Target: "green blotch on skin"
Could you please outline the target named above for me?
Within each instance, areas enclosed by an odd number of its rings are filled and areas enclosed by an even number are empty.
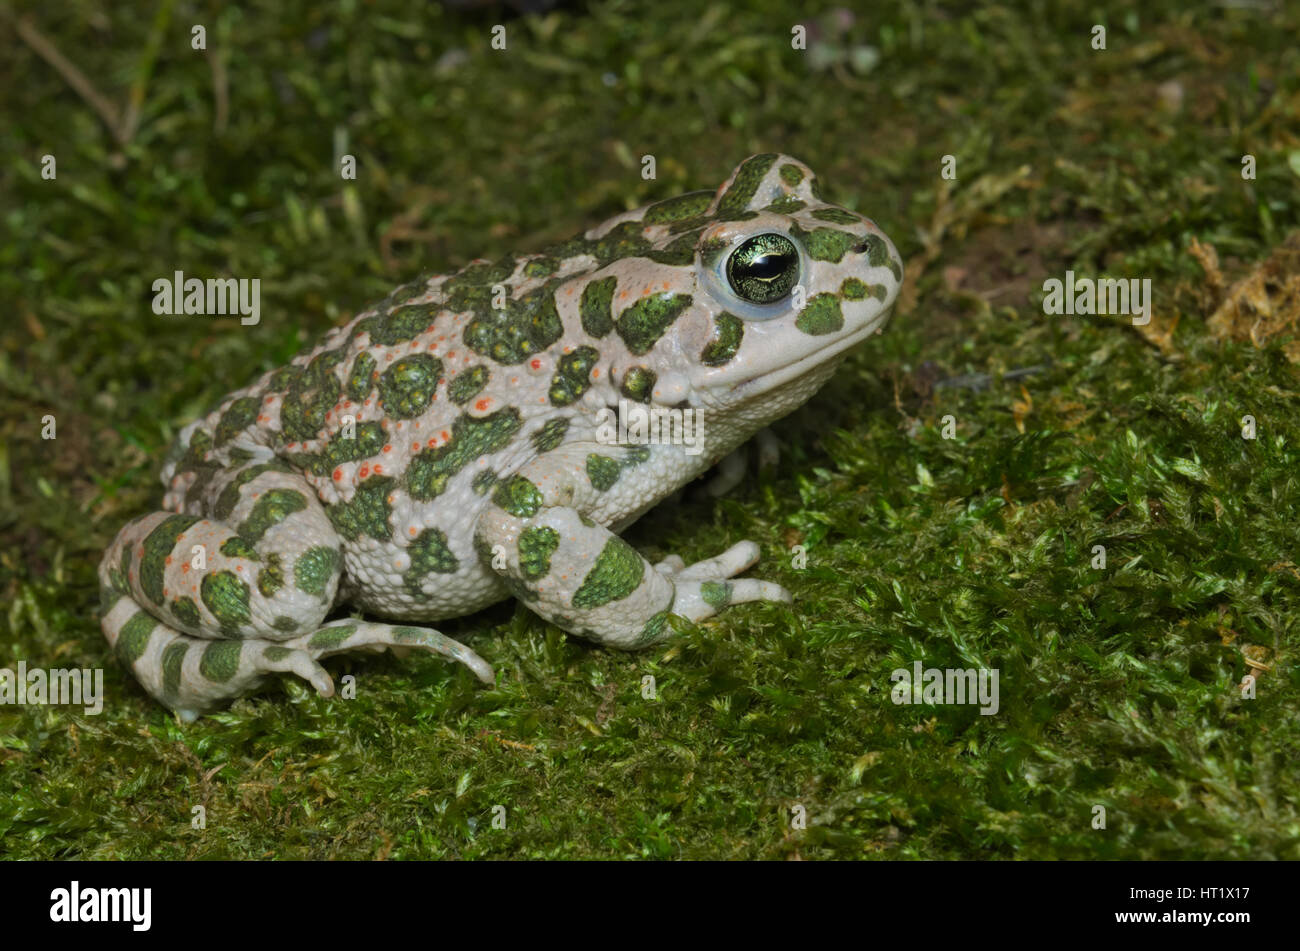
[[[864,299],[868,296],[869,286],[864,282],[857,278],[849,278],[842,282],[840,289],[840,293],[845,300],[860,300]]]
[[[428,354],[417,353],[394,362],[380,377],[379,388],[380,398],[387,415],[401,419],[408,419],[421,415],[433,400],[443,368],[442,362]]]
[[[172,615],[180,622],[184,629],[195,630],[200,628],[200,615],[196,603],[190,597],[183,597],[172,601],[170,607]]]
[[[861,222],[863,218],[859,216],[840,208],[821,208],[811,213],[814,218],[838,224],[853,225]]]
[[[717,211],[717,217],[722,220],[729,220],[746,210],[761,182],[775,162],[778,156],[773,153],[765,153],[748,158],[738,169],[730,186],[720,200]]]
[[[476,365],[460,372],[448,386],[448,395],[452,402],[458,405],[463,405],[479,393],[488,384],[490,373],[486,366]]]
[[[176,471],[180,472],[198,469],[206,460],[207,453],[213,448],[212,436],[204,430],[196,429],[191,434],[189,443],[183,445],[178,441],[169,451],[167,458],[168,463],[176,461]]]
[[[889,252],[886,242],[877,235],[871,234],[861,240],[861,244],[865,245],[868,264],[873,267],[884,266],[888,267],[895,279],[901,282],[902,278],[902,268]]]
[[[582,327],[587,334],[598,339],[607,335],[613,327],[612,306],[613,295],[617,284],[617,278],[612,276],[588,283],[582,293],[579,307]]]
[[[541,256],[528,261],[525,265],[523,271],[524,276],[530,278],[546,278],[557,272],[560,267],[560,260],[545,256]]]
[[[735,356],[743,338],[744,326],[742,319],[723,311],[716,316],[715,321],[717,332],[716,338],[706,345],[701,355],[701,362],[708,366],[723,366]]]
[[[411,560],[410,566],[403,575],[403,584],[406,591],[416,598],[427,600],[429,596],[422,590],[421,582],[429,573],[454,574],[459,568],[458,560],[447,544],[447,535],[437,528],[427,528],[414,539],[408,549],[408,554]]]
[[[838,296],[828,293],[822,293],[811,298],[796,320],[796,327],[802,332],[816,336],[835,332],[841,330],[844,322]]]
[[[638,553],[618,536],[612,536],[595,560],[593,566],[572,598],[572,605],[579,609],[590,609],[627,597],[641,584],[644,573],[645,564]]]
[[[787,195],[777,199],[767,206],[763,211],[780,214],[789,214],[802,209],[807,205],[804,201],[793,196]]]
[[[705,214],[713,198],[713,191],[701,190],[688,193],[650,205],[647,209],[643,219],[645,224],[660,224],[673,222]]]
[[[590,386],[590,374],[599,358],[599,353],[594,347],[582,346],[560,358],[556,372],[553,377],[547,395],[554,406],[567,406],[582,396]]]
[[[668,621],[669,611],[665,610],[658,613],[651,617],[633,643],[633,647],[644,647],[660,639],[663,634]]]
[[[357,489],[350,500],[327,507],[326,514],[336,531],[346,540],[356,540],[365,534],[382,542],[390,539],[392,532],[389,524],[392,508],[387,499],[395,484],[395,479],[386,477],[371,477]]]
[[[603,455],[594,453],[588,455],[586,462],[586,470],[592,486],[599,491],[606,491],[616,483],[621,473],[621,467],[618,461]]]
[[[294,565],[294,574],[295,586],[305,593],[319,597],[325,597],[328,586],[338,569],[340,558],[338,550],[331,546],[315,546],[302,553],[297,559]]]
[[[260,561],[258,554],[248,542],[238,535],[233,535],[220,545],[219,551],[222,555],[233,558],[242,558],[254,561]]]
[[[631,466],[643,463],[650,459],[651,455],[651,449],[647,446],[634,446],[630,447],[626,447],[623,463],[624,466]]]
[[[840,293],[845,300],[862,300],[868,298],[873,298],[882,302],[887,298],[887,290],[885,286],[880,284],[868,284],[856,278],[848,278],[841,284]]]
[[[805,230],[796,224],[791,229],[790,234],[802,242],[809,256],[815,260],[839,263],[846,254],[863,240],[859,235],[833,228],[816,228],[811,231]]]
[[[212,642],[206,647],[200,660],[199,672],[204,678],[212,682],[223,683],[231,679],[238,670],[243,644],[238,641],[225,640]]]
[[[660,338],[668,327],[692,304],[692,296],[683,294],[655,295],[639,300],[621,313],[616,322],[616,330],[632,354],[639,355],[648,352]]]
[[[804,173],[802,169],[794,164],[786,163],[781,166],[779,170],[779,174],[782,181],[789,187],[796,187],[803,181]]]
[[[163,674],[163,691],[166,696],[174,698],[179,692],[184,660],[190,645],[182,640],[170,644],[164,649],[161,660],[161,666]]]
[[[231,571],[221,571],[205,575],[200,586],[200,599],[217,621],[222,632],[238,637],[240,626],[250,621],[249,598],[249,587]]]
[[[532,434],[531,441],[535,450],[539,453],[549,452],[561,445],[570,425],[568,418],[550,419],[538,430]]]
[[[379,454],[388,440],[379,421],[369,421],[356,426],[350,435],[347,429],[341,429],[332,437],[321,454],[299,454],[292,458],[294,462],[312,474],[320,476],[330,475],[339,464],[369,458]]]
[[[465,466],[482,456],[491,454],[511,444],[522,423],[519,411],[513,407],[506,407],[480,419],[463,414],[453,422],[450,441],[438,447],[420,452],[411,459],[405,478],[408,493],[418,501],[429,501],[445,491],[448,480]],[[329,510],[332,514],[337,505]]]
[[[455,311],[475,310],[480,312],[490,307],[493,294],[493,286],[507,281],[513,274],[516,268],[516,260],[509,256],[497,262],[482,262],[470,264],[454,275],[443,284],[442,291],[448,308]]]
[[[291,617],[285,616],[277,616],[272,623],[272,628],[283,633],[295,633],[298,629],[300,623]]]
[[[282,588],[285,582],[285,577],[281,561],[280,555],[276,553],[268,554],[266,566],[258,573],[257,584],[258,590],[263,597],[269,598]]]
[[[629,399],[643,403],[649,403],[657,377],[656,373],[642,366],[634,366],[627,371],[620,386],[620,392]]]
[[[135,614],[123,625],[115,645],[115,652],[122,664],[128,668],[146,652],[153,630],[158,626],[158,622],[146,612],[140,611]]]
[[[580,247],[572,249],[577,253],[588,253],[594,256],[600,265],[604,266],[612,261],[644,255],[650,248],[650,242],[643,236],[644,224],[639,221],[625,221],[611,229],[602,237],[594,241],[580,241]]]
[[[476,315],[465,328],[462,339],[472,351],[504,365],[519,364],[535,353],[544,350],[561,338],[563,329],[554,298],[553,281],[520,297],[507,299],[505,309],[495,310],[490,307],[490,296],[474,300]]]
[[[101,618],[107,615],[116,605],[121,600],[124,595],[110,586],[109,587],[101,586],[99,594],[99,614]]]
[[[427,278],[419,278],[406,284],[401,285],[391,291],[382,303],[375,309],[382,313],[386,313],[425,293],[428,288]]]
[[[268,384],[270,392],[284,394],[296,380],[305,372],[305,367],[291,364],[279,368],[273,372]]]
[[[354,334],[364,331],[369,333],[372,341],[387,346],[392,346],[409,341],[426,330],[434,323],[437,311],[428,304],[415,304],[406,306],[399,306],[386,313],[379,314],[360,322],[354,330]],[[382,311],[393,303],[402,303],[391,299],[380,306]],[[410,294],[406,299],[416,296],[424,289],[416,288],[417,293]]]
[[[372,355],[366,352],[361,352],[355,359],[347,380],[345,391],[349,398],[361,404],[375,387],[374,376],[377,364]]]
[[[308,642],[308,648],[322,650],[331,650],[337,648],[355,633],[357,629],[356,625],[342,625],[322,629],[314,634]]]
[[[213,509],[213,516],[219,520],[226,520],[234,510],[240,500],[242,488],[264,473],[273,472],[291,473],[293,471],[285,462],[278,460],[249,467],[240,470],[233,480],[227,484],[218,497]]]
[[[497,482],[498,476],[493,470],[487,469],[476,474],[471,483],[471,488],[474,493],[478,495],[483,495]]]
[[[868,264],[873,267],[884,266],[889,259],[888,249],[884,241],[876,235],[868,235],[860,242],[866,247],[864,252],[867,257]]]
[[[144,553],[139,563],[140,587],[148,598],[160,607],[164,602],[164,580],[166,561],[186,531],[201,520],[197,517],[182,515],[172,515],[165,519],[152,530],[143,542]]]
[[[559,545],[560,535],[555,529],[544,526],[534,526],[521,533],[518,544],[521,572],[526,579],[534,581],[543,578],[550,572],[551,556]]]
[[[517,475],[500,484],[491,498],[495,504],[509,513],[520,518],[529,518],[536,514],[543,502],[542,494],[533,483],[523,476]]]
[[[249,515],[238,528],[239,535],[249,542],[256,544],[270,528],[280,523],[294,513],[306,509],[307,501],[303,494],[294,489],[270,489],[258,498]]]
[[[645,256],[656,263],[677,267],[685,267],[693,264],[696,248],[697,236],[693,233],[686,233],[677,238],[664,248],[647,251]]]
[[[259,400],[254,397],[243,397],[233,402],[221,416],[215,430],[215,446],[221,446],[228,442],[255,422],[258,414]]]
[[[267,660],[273,663],[278,662],[288,657],[293,653],[292,649],[276,645],[272,645],[263,649],[262,656]]]
[[[707,581],[701,584],[700,594],[705,603],[716,609],[720,609],[730,603],[732,591],[732,586],[729,582]]]
[[[292,378],[280,407],[281,428],[289,441],[307,441],[318,437],[324,427],[326,416],[338,400],[342,387],[333,370],[344,357],[343,348],[321,353],[305,368],[290,368],[298,371]]]

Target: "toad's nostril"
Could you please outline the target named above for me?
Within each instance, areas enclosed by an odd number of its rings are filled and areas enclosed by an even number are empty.
[[[867,242],[863,242],[851,249],[852,253],[858,254],[865,253],[868,249],[869,246]]]

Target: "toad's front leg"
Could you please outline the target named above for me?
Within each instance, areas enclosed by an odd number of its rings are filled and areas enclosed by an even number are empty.
[[[752,579],[730,580],[757,561],[759,549],[754,542],[740,542],[718,556],[688,566],[675,555],[654,566],[592,517],[608,519],[611,509],[604,494],[612,488],[611,474],[633,468],[626,450],[617,446],[570,447],[537,459],[498,486],[476,526],[475,542],[480,556],[530,609],[569,632],[608,646],[629,650],[647,646],[668,635],[667,617],[671,613],[696,621],[709,617],[725,606],[750,601],[791,601],[789,593],[778,584]]]

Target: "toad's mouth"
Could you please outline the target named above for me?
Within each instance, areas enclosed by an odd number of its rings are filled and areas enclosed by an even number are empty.
[[[814,367],[837,359],[872,334],[881,330],[892,314],[892,302],[890,307],[876,314],[860,328],[825,346],[789,363],[756,374],[738,382],[733,392],[743,394],[758,388],[765,390],[781,386],[810,372]]]

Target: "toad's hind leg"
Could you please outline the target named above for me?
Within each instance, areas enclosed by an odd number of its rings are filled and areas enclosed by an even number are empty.
[[[329,677],[308,653],[266,654],[267,649],[318,630],[335,597],[342,570],[340,542],[318,498],[302,478],[275,462],[225,470],[212,480],[207,494],[188,507],[199,514],[155,512],[127,524],[109,547],[100,566],[102,629],[120,658],[154,697],[184,715],[208,710],[254,689],[264,672],[293,671],[325,693],[333,689]]]
[[[187,723],[235,698],[254,692],[270,673],[292,673],[309,682],[322,697],[334,696],[334,681],[318,662],[321,657],[358,650],[382,651],[389,647],[419,647],[465,664],[485,683],[494,683],[493,669],[471,649],[431,629],[352,620],[336,622],[283,643],[254,638],[238,640],[207,640],[178,632],[140,609],[129,597],[118,595],[104,613],[103,627],[118,656],[150,694],[175,711]]]
[[[425,650],[462,664],[468,668],[483,682],[490,685],[495,682],[495,675],[491,665],[467,646],[430,628],[354,620],[342,620],[331,624],[311,634],[286,642],[280,646],[302,652],[313,661],[326,656],[360,650],[383,651],[390,647],[404,649],[415,648]]]
[[[335,687],[329,675],[308,653],[262,639],[214,640],[190,636],[162,623],[125,596],[119,595],[103,615],[102,627],[119,660],[131,670],[144,689],[188,723],[205,713],[220,708],[233,699],[254,692],[270,672],[291,672],[310,682],[321,695],[331,696]]]
[[[100,566],[102,628],[118,656],[150,694],[188,720],[256,690],[267,674],[288,672],[307,680],[323,697],[334,694],[333,680],[318,662],[321,657],[354,650],[382,651],[388,647],[419,647],[465,664],[485,683],[495,680],[491,667],[474,652],[433,629],[359,621],[321,623],[332,606],[341,576],[340,541],[316,496],[298,476],[270,463],[222,472],[198,508],[210,516],[157,512],[128,523],[110,546]]]

